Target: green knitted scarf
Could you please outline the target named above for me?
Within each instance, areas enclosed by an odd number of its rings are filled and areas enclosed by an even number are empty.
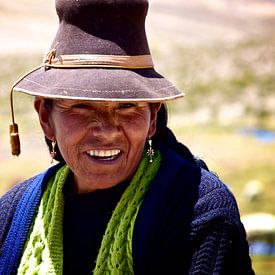
[[[134,274],[133,268],[132,249],[132,238],[135,220],[140,206],[148,189],[160,166],[161,158],[160,152],[156,151],[153,163],[149,163],[149,159],[145,153],[135,175],[117,205],[107,226],[96,261],[95,270],[90,272],[96,275],[106,274],[115,275],[119,275]],[[63,219],[64,205],[63,188],[70,169],[65,165],[50,179],[44,192],[33,224],[30,230],[18,270],[18,274],[26,274],[30,275],[55,274],[59,275],[63,274]]]

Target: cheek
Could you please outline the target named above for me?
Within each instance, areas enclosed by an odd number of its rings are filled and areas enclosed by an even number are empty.
[[[83,120],[82,120],[72,117],[60,114],[56,116],[55,117],[53,123],[56,136],[58,139],[58,136],[65,138],[70,138],[70,136],[77,136],[80,132],[81,134],[81,129],[85,129],[86,128],[83,124]]]
[[[142,116],[140,117],[136,117],[122,122],[122,126],[124,133],[128,140],[130,145],[130,151],[132,150],[131,149],[135,151],[140,150],[138,151],[143,151],[144,145],[146,141],[148,134],[150,126],[150,116]],[[131,152],[134,153],[136,152]]]
[[[58,144],[59,149],[64,159],[66,159],[71,156],[77,156],[78,154],[77,152],[78,146],[76,146],[82,138],[85,132],[82,130],[87,128],[83,126],[81,121],[73,119],[64,118],[62,115],[59,115],[55,117],[54,124],[54,134]]]

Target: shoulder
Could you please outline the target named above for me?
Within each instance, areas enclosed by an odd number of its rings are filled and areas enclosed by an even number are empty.
[[[41,179],[45,174],[45,172],[43,172],[21,182],[17,184],[7,191],[0,199],[0,205],[3,206],[7,205],[11,205],[15,203],[20,200],[20,199],[28,187],[33,183]]]
[[[33,192],[39,187],[42,191],[43,187],[43,184],[46,178],[52,174],[58,166],[57,165],[41,173],[19,183],[6,192],[0,199],[0,210],[1,208],[0,215],[0,247],[2,242],[4,239],[6,234],[11,223],[11,221],[22,198],[27,192]]]
[[[164,218],[163,213],[167,213],[169,223],[165,223],[171,225],[174,232],[177,227],[179,239],[183,231],[193,243],[194,249],[199,247],[204,244],[209,248],[209,245],[214,242],[216,247],[221,240],[227,244],[223,248],[229,247],[234,244],[239,243],[239,249],[245,249],[246,245],[246,234],[240,218],[239,209],[235,198],[233,194],[225,184],[214,174],[196,165],[185,160],[180,155],[175,158],[172,154],[173,159],[180,163],[179,168],[175,171],[175,176],[171,175],[171,180],[168,185],[169,192],[165,194],[173,195],[166,200],[170,203],[165,205],[162,211],[162,218]]]
[[[1,248],[1,244],[4,239],[11,222],[12,219],[16,210],[16,208],[18,204],[26,190],[36,178],[37,177],[33,177],[20,183],[16,185],[4,194],[0,199],[0,210],[1,208],[0,217],[0,246]]]
[[[194,210],[194,224],[196,224],[210,220],[217,219],[225,219],[229,222],[234,222],[239,220],[239,212],[238,208],[237,203],[234,196],[227,186],[214,174],[203,169],[201,169],[201,177],[199,186],[198,191],[198,199],[195,205]]]
[[[0,199],[0,206],[1,210],[0,219],[0,223],[1,225],[2,218],[7,216],[7,212],[13,208],[13,205],[17,205],[20,200],[20,199],[26,190],[39,176],[38,175],[23,181],[19,183],[14,186],[3,195]]]
[[[237,205],[234,197],[228,188],[220,180],[216,175],[202,168],[197,164],[184,158],[184,157],[173,151],[166,148],[161,148],[162,158],[162,163],[159,171],[145,197],[136,219],[133,243],[133,248],[136,254],[145,254],[148,259],[148,265],[161,270],[169,269],[171,274],[171,265],[177,273],[178,272],[177,265],[174,265],[177,258],[182,264],[182,259],[185,259],[185,268],[188,269],[191,260],[199,264],[196,260],[205,262],[211,266],[212,260],[215,261],[214,256],[218,252],[220,241],[227,243],[221,247],[226,250],[234,236],[236,235],[236,239],[244,239]],[[138,268],[144,265],[137,256],[135,260],[138,264]],[[187,248],[182,250],[183,247]]]
[[[21,197],[24,192],[28,187],[34,183],[37,183],[38,181],[42,181],[43,179],[48,177],[54,173],[55,171],[59,169],[61,165],[59,164],[56,165],[38,174],[15,185],[10,189],[1,197],[0,198],[0,204],[3,203],[15,201]]]
[[[208,171],[200,166],[185,159],[174,151],[164,150],[163,153],[163,164],[162,171],[160,171],[161,179],[166,175],[168,179],[169,184],[165,184],[168,190],[166,194],[175,195],[171,200],[176,203],[182,204],[185,209],[187,208],[192,212],[193,218],[192,225],[196,225],[207,222],[214,219],[225,219],[232,222],[239,221],[239,210],[234,196],[227,186],[213,173]],[[175,201],[176,197],[181,203]]]

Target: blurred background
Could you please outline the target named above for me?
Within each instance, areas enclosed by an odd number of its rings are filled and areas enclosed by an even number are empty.
[[[237,198],[243,221],[247,229],[253,257],[253,264],[258,274],[275,274],[275,183],[275,1],[267,0],[152,0],[147,21],[147,32],[155,65],[158,71],[165,76],[186,94],[185,98],[168,103],[170,116],[169,124],[182,142],[189,146],[193,153],[206,161],[210,169],[216,173],[229,187]],[[38,173],[50,166],[50,158],[33,107],[33,97],[15,93],[15,113],[21,136],[22,152],[18,158],[11,157],[8,132],[10,121],[9,91],[13,83],[26,72],[41,63],[44,53],[48,51],[58,25],[54,7],[54,1],[34,0],[1,0],[0,5],[0,142],[0,195],[17,182]]]

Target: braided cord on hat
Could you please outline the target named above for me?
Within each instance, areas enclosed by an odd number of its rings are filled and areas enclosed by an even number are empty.
[[[56,50],[52,49],[49,53],[47,53],[43,61],[43,66],[48,69],[49,68],[87,68],[91,67],[113,68],[138,69],[153,68],[154,66],[151,55],[138,55],[134,56],[122,55],[110,55],[88,54],[84,54],[60,55],[56,56]]]

